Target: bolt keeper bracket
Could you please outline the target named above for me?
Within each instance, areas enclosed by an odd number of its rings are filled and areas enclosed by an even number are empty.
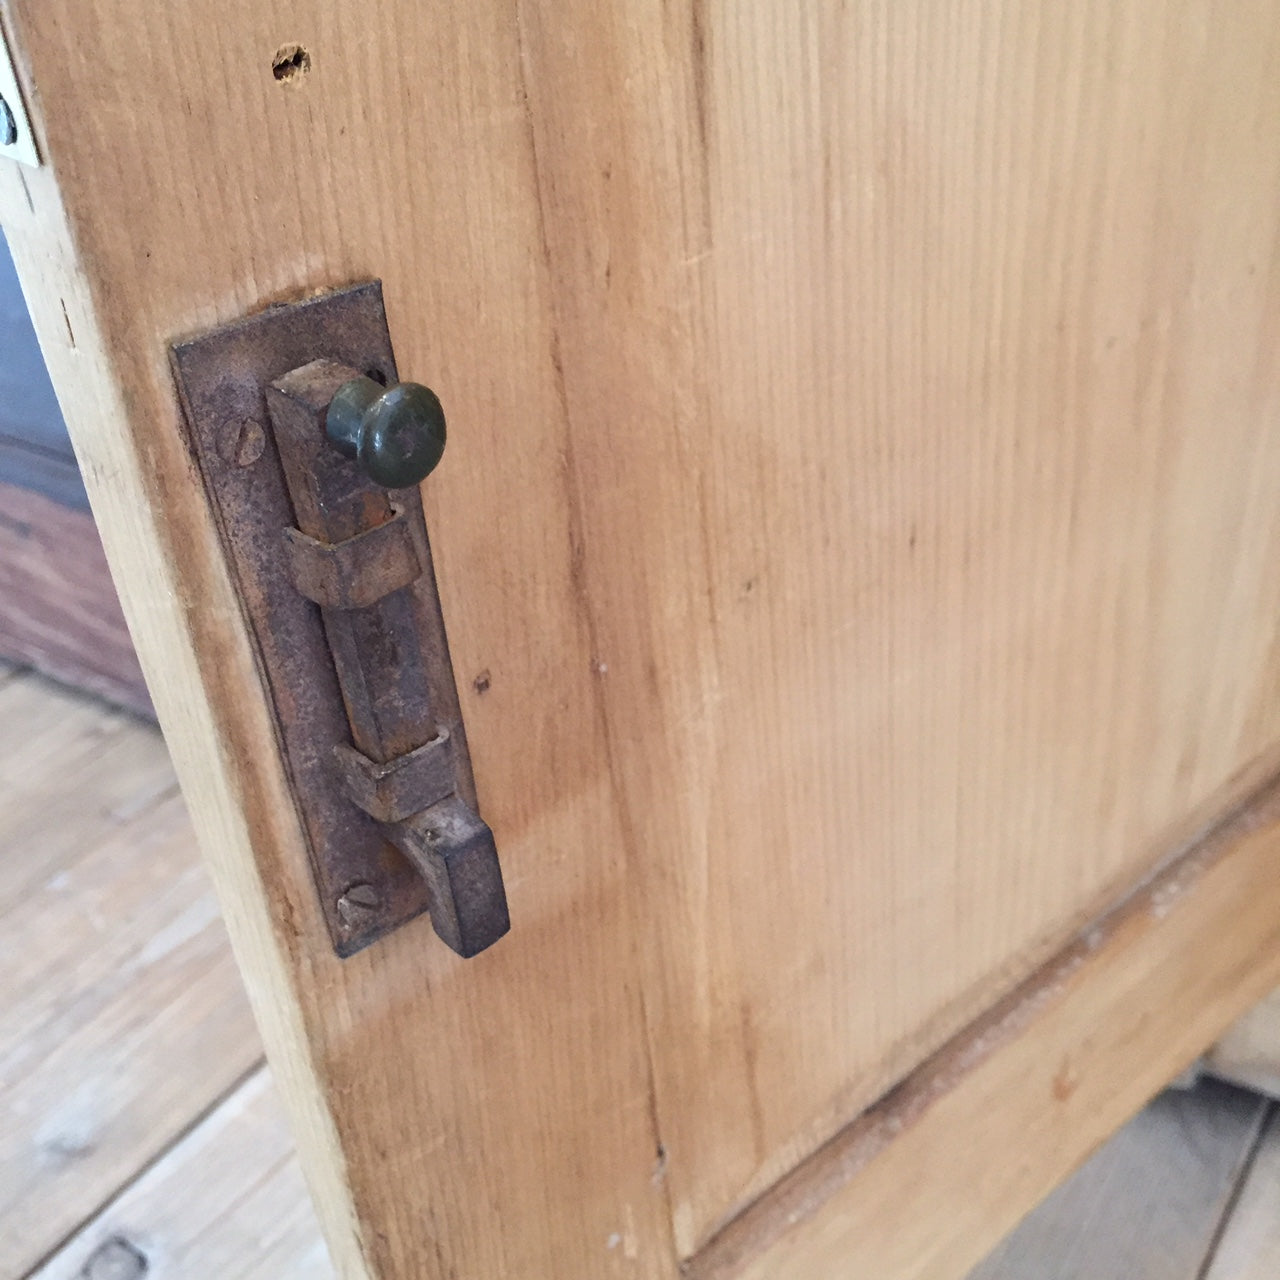
[[[387,594],[412,584],[423,572],[429,556],[422,534],[422,529],[401,510],[395,510],[388,522],[334,545],[311,538],[294,527],[285,531],[285,549],[289,575],[296,589],[307,598],[324,607],[346,609],[368,607]]]

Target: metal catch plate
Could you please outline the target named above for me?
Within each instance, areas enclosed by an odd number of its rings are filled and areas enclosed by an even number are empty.
[[[190,439],[260,659],[282,751],[305,832],[324,912],[337,954],[346,957],[428,909],[429,887],[375,820],[347,799],[337,751],[350,743],[350,729],[319,607],[299,593],[290,578],[283,539],[295,522],[263,389],[320,353],[390,385],[398,379],[379,283],[371,282],[298,303],[278,307],[173,347],[172,356]],[[407,590],[414,592],[433,713],[451,743],[458,795],[474,810],[476,803],[460,710],[428,549],[426,569]],[[421,497],[415,487],[389,494],[397,510],[421,522]]]

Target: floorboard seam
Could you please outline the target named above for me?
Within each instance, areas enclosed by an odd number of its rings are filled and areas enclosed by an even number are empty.
[[[24,1273],[22,1280],[31,1280],[95,1220],[107,1212],[206,1121],[227,1103],[257,1075],[266,1065],[264,1057],[260,1055],[255,1062],[182,1127],[158,1150],[135,1170],[106,1197],[89,1211],[57,1241]]]
[[[1271,1102],[1261,1111],[1260,1118],[1206,1248],[1205,1254],[1195,1274],[1195,1280],[1207,1280],[1217,1256],[1228,1226],[1235,1212],[1258,1157],[1264,1138],[1277,1111],[1277,1104]]]

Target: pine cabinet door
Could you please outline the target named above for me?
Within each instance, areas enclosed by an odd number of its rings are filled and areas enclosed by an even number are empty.
[[[9,0],[2,14],[42,166],[0,159],[0,206],[134,635],[221,898],[340,1273],[383,1280],[957,1279],[1030,1205],[1280,977],[1280,834],[1267,782],[1280,764],[1280,360],[1280,13],[1273,4],[711,0],[185,1]],[[421,490],[479,803],[501,856],[513,927],[498,944],[464,961],[420,918],[344,960],[333,951],[244,604],[188,444],[169,349],[266,306],[379,279],[401,372],[436,389],[449,419],[449,447]]]

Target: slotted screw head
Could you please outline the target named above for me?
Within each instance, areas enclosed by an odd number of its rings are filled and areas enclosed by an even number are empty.
[[[243,468],[253,465],[263,454],[265,447],[265,432],[259,423],[250,418],[228,422],[218,439],[218,452],[228,464]]]
[[[367,926],[382,906],[381,898],[374,886],[364,882],[351,885],[341,896],[336,904],[339,921],[348,931],[356,931]]]

